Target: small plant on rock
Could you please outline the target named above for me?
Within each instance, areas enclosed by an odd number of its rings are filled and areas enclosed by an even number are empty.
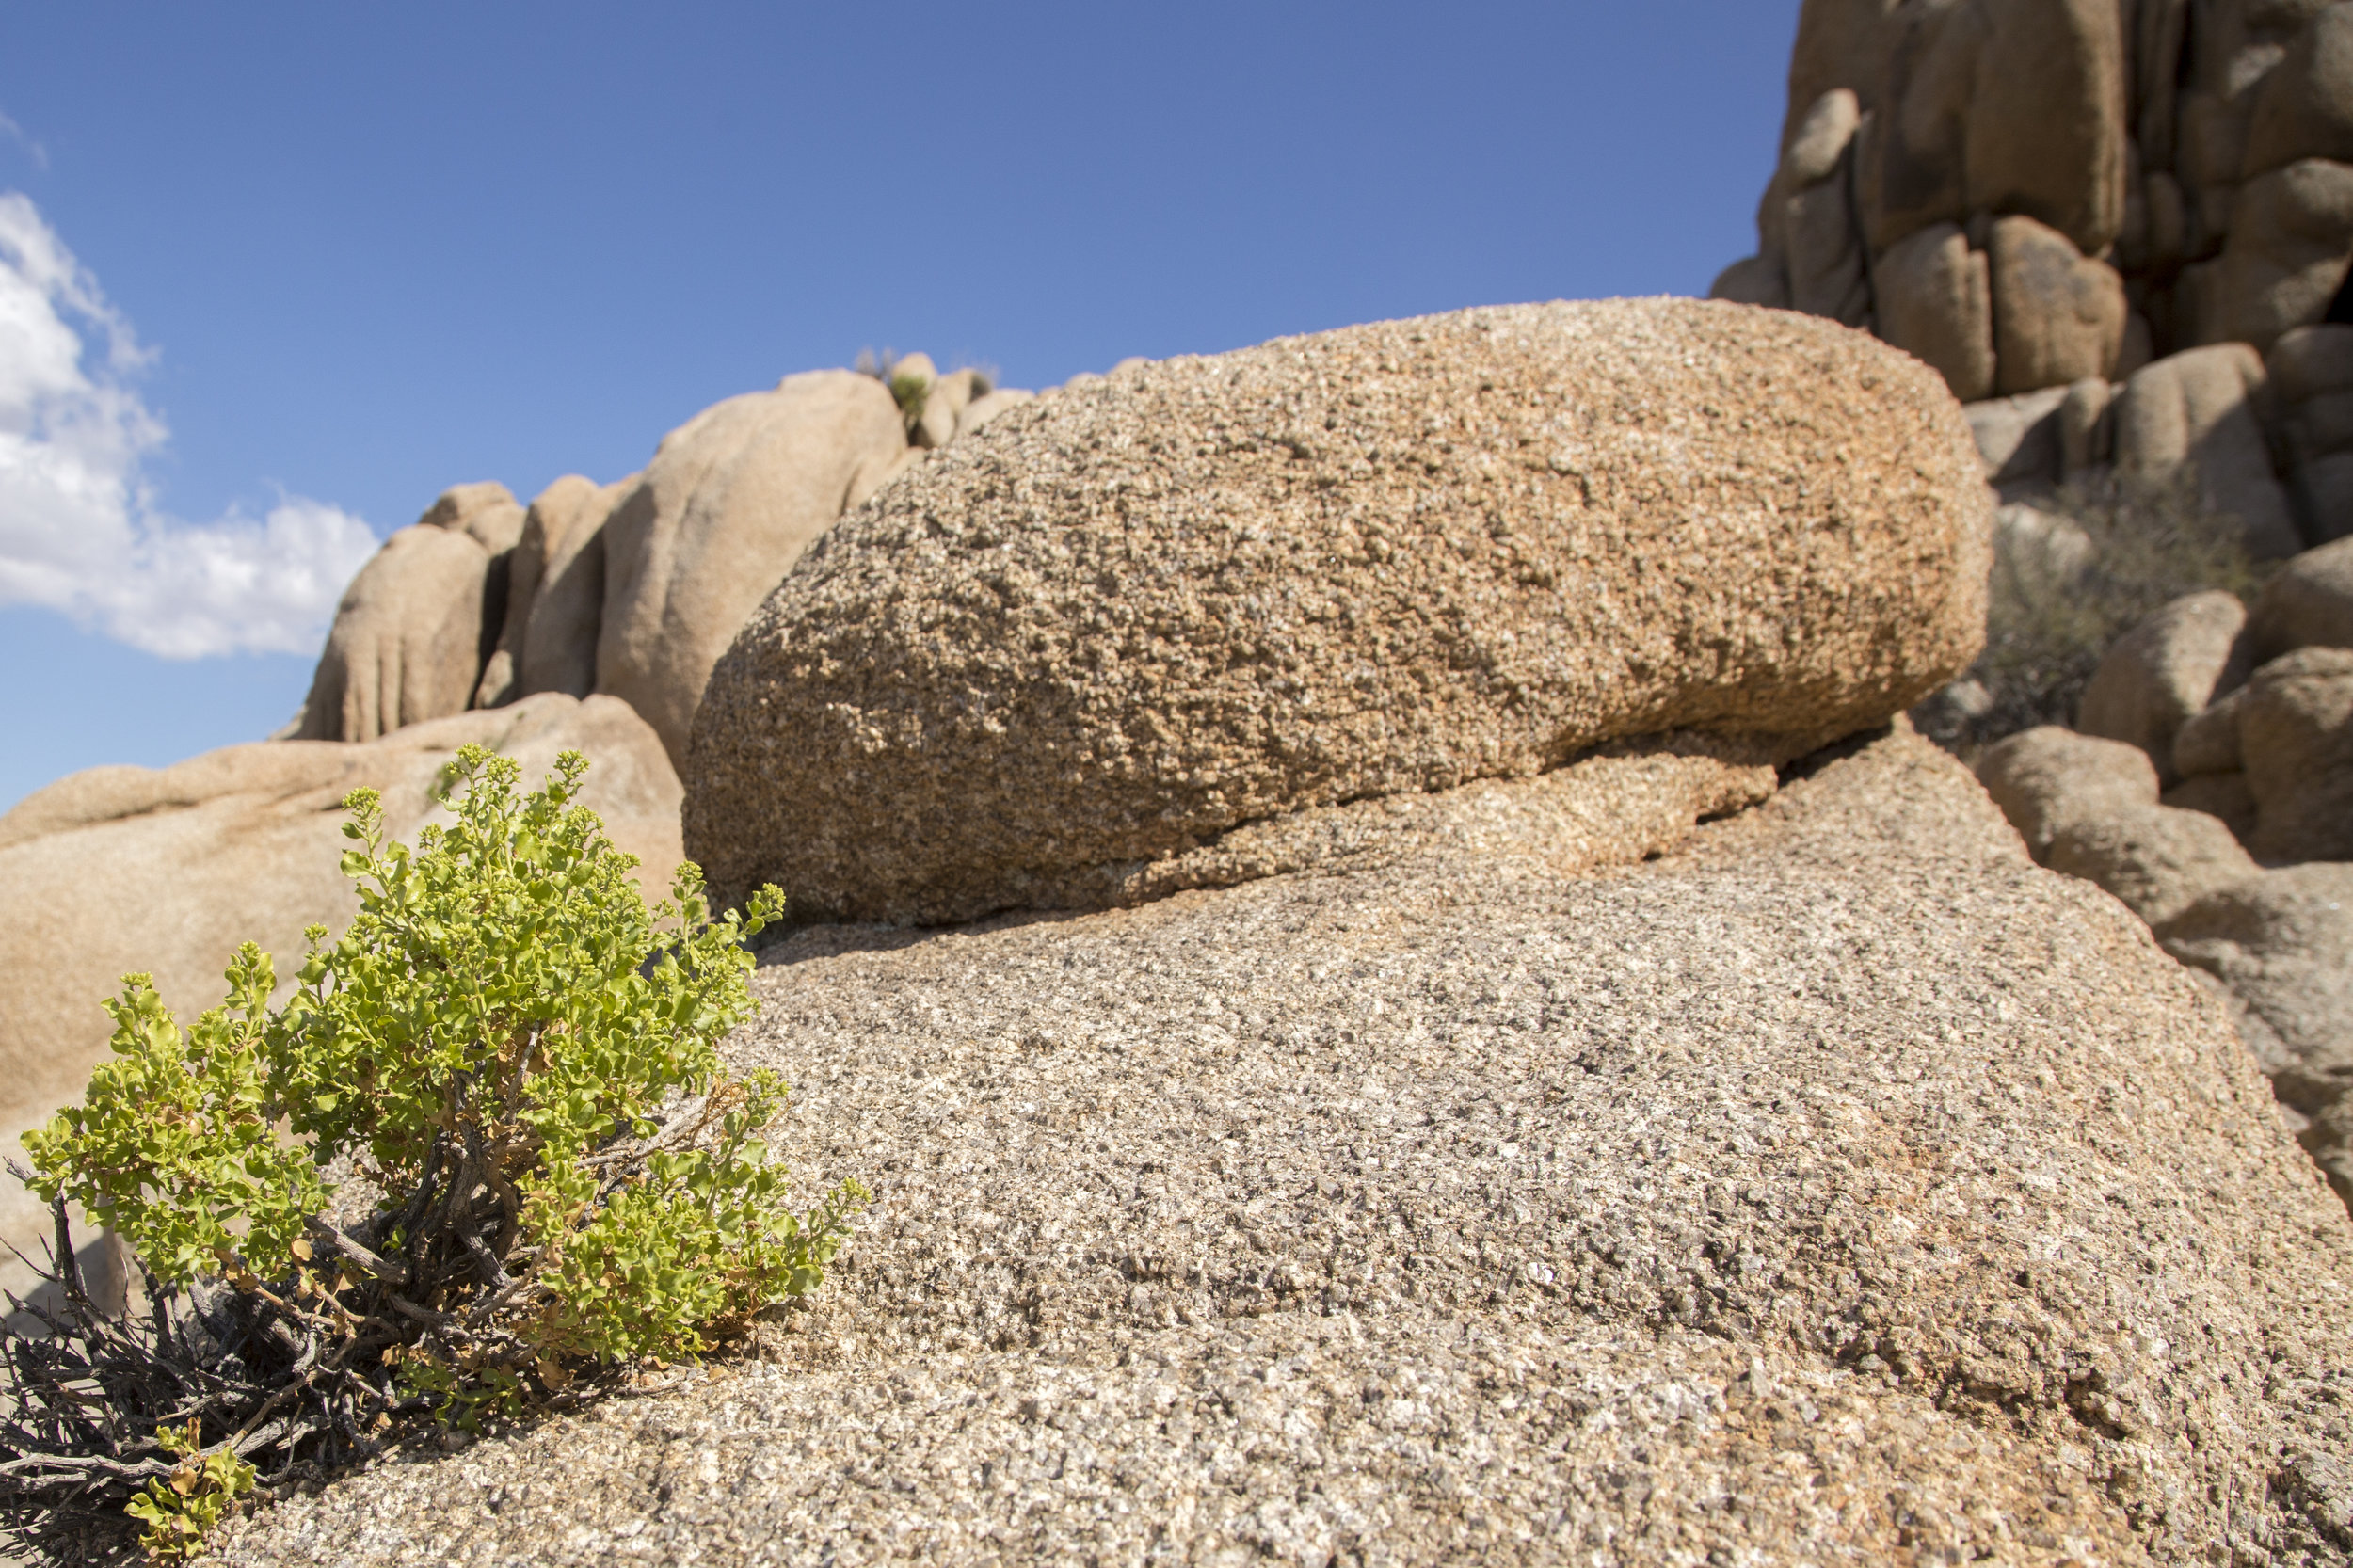
[[[315,927],[292,997],[275,1006],[272,960],[248,943],[229,968],[230,1000],[183,1032],[141,975],[112,1003],[115,1056],[95,1072],[83,1103],[26,1138],[34,1188],[56,1207],[62,1308],[46,1336],[10,1341],[13,1408],[0,1415],[0,1489],[18,1521],[130,1494],[155,1553],[227,1508],[248,1459],[267,1461],[266,1485],[365,1458],[398,1416],[426,1412],[455,1425],[572,1401],[602,1370],[699,1354],[763,1306],[818,1285],[865,1193],[852,1181],[797,1215],[760,1139],[786,1096],[773,1074],[728,1078],[714,1048],[751,1010],[744,940],[782,912],[781,895],[764,888],[744,916],[711,917],[695,867],[681,867],[670,900],[648,910],[594,813],[574,802],[586,761],[568,753],[542,790],[519,798],[516,763],[471,746],[455,762],[455,823],[423,830],[415,849],[389,841],[374,792],[352,794],[344,871],[360,886],[360,915],[338,940]],[[72,1270],[67,1200],[123,1236],[148,1276],[152,1321],[135,1326],[92,1308]]]

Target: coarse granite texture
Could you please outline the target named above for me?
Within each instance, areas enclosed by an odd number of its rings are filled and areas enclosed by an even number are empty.
[[[1991,511],[1966,421],[1931,371],[1866,335],[1812,318],[1716,303],[1658,299],[1489,308],[1282,340],[1226,355],[1144,363],[1015,408],[881,491],[818,540],[744,626],[705,689],[682,773],[685,842],[725,903],[774,881],[802,918],[952,922],[1008,908],[1089,908],[1147,896],[1129,868],[1209,849],[1230,831],[1305,808],[1539,774],[1611,741],[1682,729],[1732,738],[1781,761],[1898,713],[1968,664],[1981,646]]]
[[[856,1173],[879,1197],[831,1282],[765,1342],[769,1364],[721,1364],[679,1387],[363,1474],[246,1524],[223,1555],[230,1563],[1440,1562],[2343,1562],[2353,1548],[2353,1225],[2290,1138],[2223,1011],[2119,904],[2036,866],[1965,770],[1902,729],[1833,760],[1649,864],[1564,877],[1535,812],[1350,872],[1273,877],[1122,910],[934,931],[814,927],[772,949],[756,981],[765,1007],[732,1058],[783,1068],[798,1088],[781,1144],[806,1188]]]

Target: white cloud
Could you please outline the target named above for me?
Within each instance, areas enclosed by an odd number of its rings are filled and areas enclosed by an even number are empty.
[[[187,524],[156,509],[140,467],[168,434],[133,385],[152,355],[24,195],[0,192],[0,601],[54,608],[143,650],[176,659],[242,651],[314,652],[344,586],[378,543],[366,523],[334,506],[286,495],[259,522],[235,511],[208,525]]]

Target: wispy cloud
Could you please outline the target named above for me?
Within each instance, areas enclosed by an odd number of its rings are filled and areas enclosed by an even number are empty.
[[[24,147],[37,168],[45,172],[49,167],[49,156],[45,146],[28,134],[15,121],[4,113],[0,113],[0,136],[12,140]]]
[[[320,502],[286,495],[259,520],[233,512],[209,524],[187,524],[159,510],[140,474],[145,458],[164,443],[168,431],[139,396],[134,381],[152,356],[26,197],[0,192],[0,601],[55,608],[135,647],[173,659],[241,651],[310,652],[316,648],[344,584],[376,548],[375,536],[362,520]]]

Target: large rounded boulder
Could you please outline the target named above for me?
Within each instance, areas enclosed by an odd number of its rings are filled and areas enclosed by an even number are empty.
[[[1691,730],[1769,760],[1791,758],[1897,713],[1966,665],[1981,643],[1990,518],[1974,443],[1958,408],[1931,371],[1863,335],[1807,318],[1693,301],[1648,300],[1485,309],[1285,340],[1231,354],[1144,364],[1012,410],[891,486],[818,541],[739,633],[703,695],[685,770],[687,845],[727,899],[773,880],[806,916],[948,921],[1006,907],[1099,904],[1103,868],[1161,860],[1286,812],[1543,772],[1615,740]]]
[[[789,376],[772,392],[745,394],[717,404],[665,438],[638,483],[612,507],[600,531],[604,589],[595,649],[595,689],[629,701],[660,734],[674,761],[681,758],[707,676],[750,613],[868,481],[907,451],[902,416],[888,389],[873,377],[846,371],[817,371]]]

